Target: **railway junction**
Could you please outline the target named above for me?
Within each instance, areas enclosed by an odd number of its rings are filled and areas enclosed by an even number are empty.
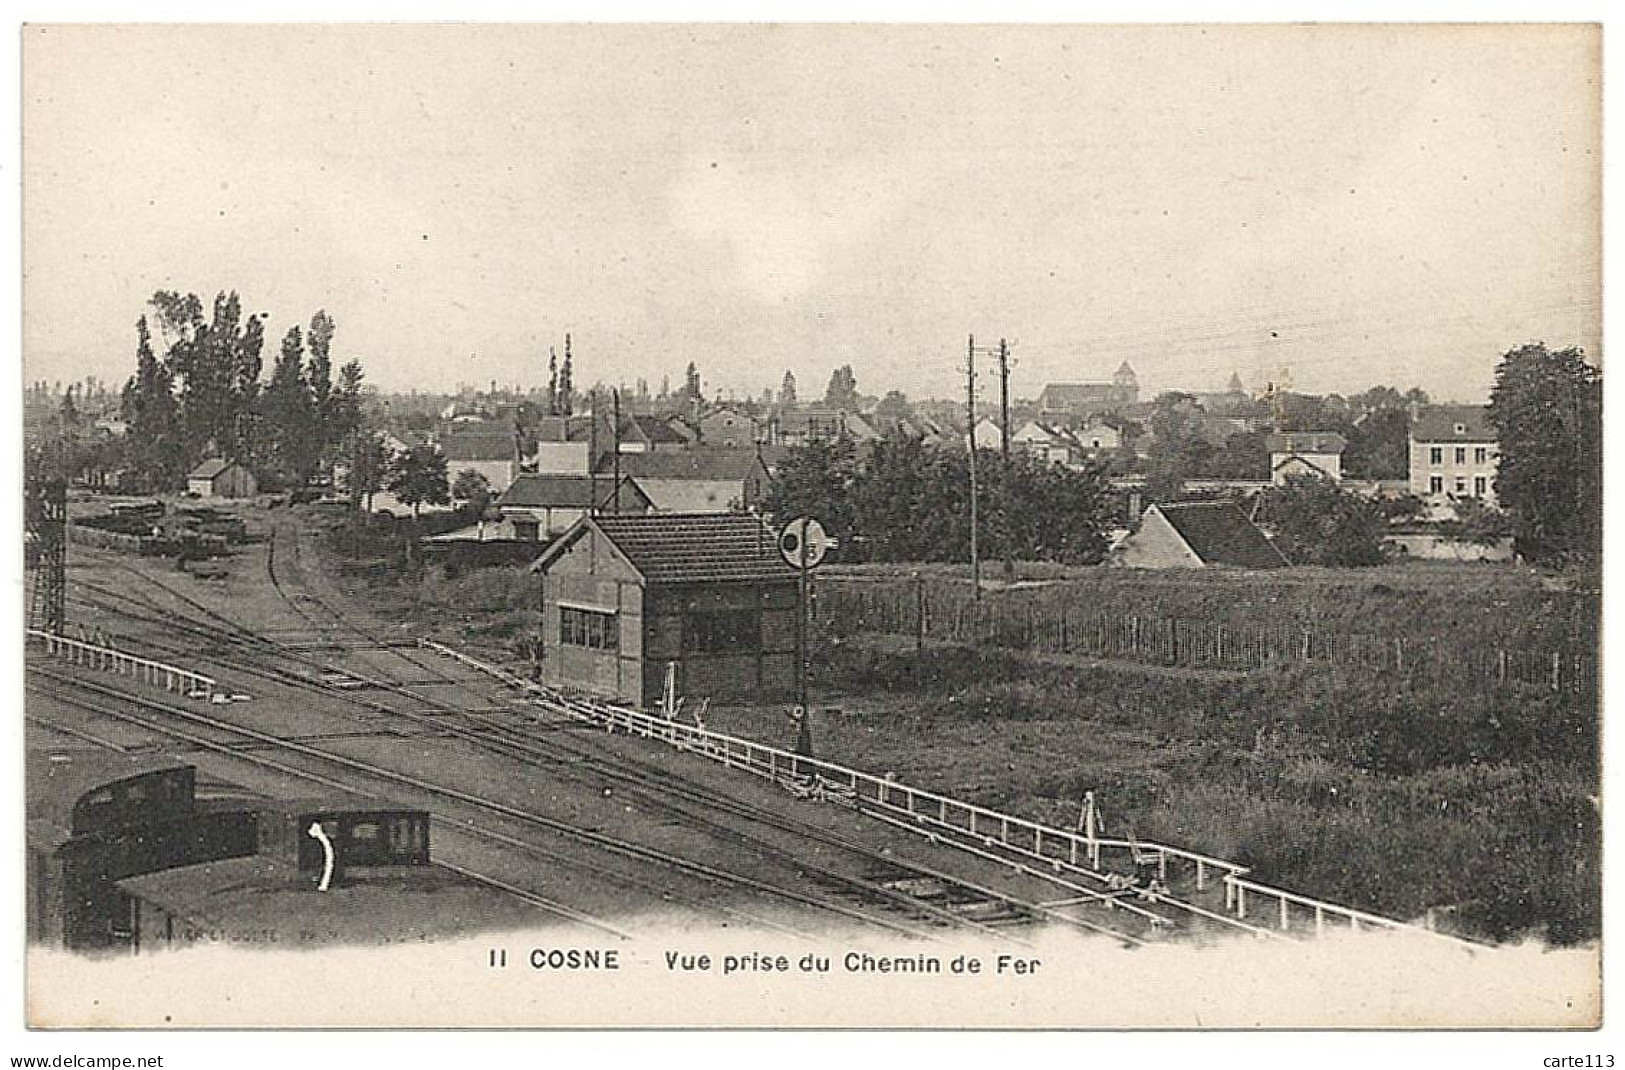
[[[351,799],[353,808],[429,815],[436,877],[377,871],[373,927],[315,924],[335,901],[310,866],[293,866],[290,893],[303,892],[287,923],[338,942],[443,939],[506,928],[558,928],[616,942],[651,924],[700,931],[720,926],[813,939],[831,933],[932,941],[967,932],[1019,953],[1048,926],[1062,927],[1130,948],[1167,940],[1296,939],[1331,930],[1401,927],[1399,923],[1250,882],[1242,866],[1168,845],[1107,838],[1094,831],[1051,828],[814,757],[798,746],[771,747],[705,729],[695,718],[613,702],[532,679],[527,666],[420,639],[371,614],[324,583],[296,519],[261,511],[248,525],[259,533],[203,578],[119,549],[76,545],[62,582],[64,627],[31,633],[27,657],[28,743],[37,754],[75,751],[172,763],[271,814],[323,797]],[[225,863],[218,860],[119,874],[104,913],[105,934],[79,943],[117,948],[142,903],[194,903]],[[452,885],[499,906],[464,909],[456,926],[410,928],[396,923]],[[655,677],[641,666],[630,677],[647,689]],[[36,916],[35,933],[60,931]]]

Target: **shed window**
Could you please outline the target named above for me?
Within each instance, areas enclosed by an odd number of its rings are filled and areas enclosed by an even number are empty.
[[[760,613],[754,609],[737,611],[694,613],[685,618],[684,650],[692,652],[721,652],[754,651],[760,647]]]
[[[561,606],[560,615],[560,644],[584,647],[589,649],[613,651],[618,649],[619,626],[617,615],[612,613]]]

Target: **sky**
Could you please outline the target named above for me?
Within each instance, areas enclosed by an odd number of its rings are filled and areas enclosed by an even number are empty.
[[[1499,353],[1528,340],[1583,347],[1600,360],[1600,32],[1578,26],[367,26],[32,26],[23,28],[24,378],[121,382],[134,370],[135,323],[154,290],[235,291],[268,321],[267,366],[284,331],[324,307],[338,323],[335,355],[359,358],[380,389],[449,391],[461,383],[544,384],[548,351],[572,333],[577,384],[681,381],[693,360],[709,393],[759,394],[793,369],[803,397],[821,394],[834,367],[852,364],[862,393],[962,397],[966,342],[1013,344],[1012,395],[1031,398],[1046,382],[1104,380],[1127,359],[1147,395],[1165,389],[1220,390],[1234,371],[1252,388],[1283,377],[1297,390],[1352,393],[1378,383],[1423,387],[1439,400],[1484,401]]]

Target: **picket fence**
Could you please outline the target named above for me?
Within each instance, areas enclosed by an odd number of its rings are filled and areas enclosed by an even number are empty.
[[[1243,627],[1197,619],[1092,612],[1081,606],[1037,605],[989,593],[979,600],[944,593],[928,584],[825,576],[818,579],[813,607],[820,627],[830,635],[878,634],[911,637],[918,643],[982,645],[1049,654],[1077,655],[1166,666],[1252,671],[1292,664],[1318,663],[1385,671],[1446,681],[1469,681],[1496,686],[1523,684],[1571,694],[1593,695],[1597,687],[1595,654],[1570,650],[1490,649],[1463,651],[1429,637],[1396,637],[1315,629],[1285,623],[1271,627]]]

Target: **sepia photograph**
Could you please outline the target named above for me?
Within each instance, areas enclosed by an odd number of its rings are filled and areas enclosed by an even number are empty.
[[[1602,1026],[1602,26],[1594,23],[1023,23],[79,24],[22,23],[19,654],[26,1024],[30,1030],[256,1028],[1247,1030],[1593,1030]]]

